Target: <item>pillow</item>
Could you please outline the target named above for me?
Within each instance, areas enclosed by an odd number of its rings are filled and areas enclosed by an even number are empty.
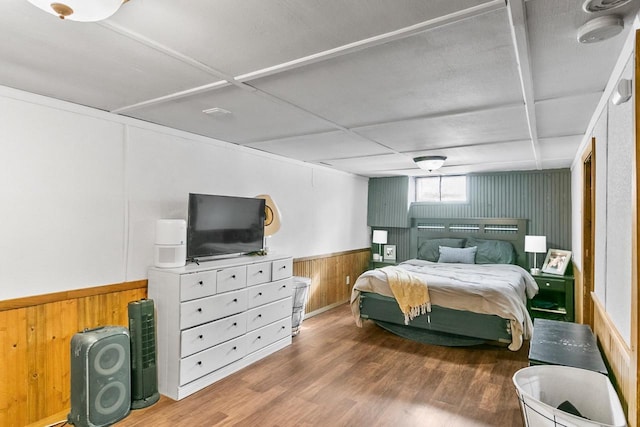
[[[455,263],[474,264],[474,260],[476,255],[477,249],[476,247],[458,248],[453,248],[442,246],[439,247],[440,255],[438,261],[440,263]]]
[[[517,260],[517,254],[510,241],[469,238],[466,244],[467,247],[477,246],[477,251],[475,261],[476,264],[516,264]]]
[[[451,238],[439,238],[435,239],[429,239],[424,241],[420,246],[418,250],[417,258],[428,261],[437,262],[440,256],[439,247],[463,248],[464,246],[465,239]]]

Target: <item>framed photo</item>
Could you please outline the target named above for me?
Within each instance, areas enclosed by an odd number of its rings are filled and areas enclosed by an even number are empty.
[[[386,261],[395,261],[396,259],[396,245],[384,245],[383,260]]]
[[[571,251],[556,249],[549,249],[547,254],[542,268],[542,272],[552,274],[560,275],[564,275],[571,258]]]

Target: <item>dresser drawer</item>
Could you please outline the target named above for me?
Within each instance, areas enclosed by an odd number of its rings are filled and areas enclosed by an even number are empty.
[[[292,276],[293,262],[292,258],[287,258],[289,259],[285,259],[273,261],[272,266],[272,279],[273,281],[284,279]]]
[[[239,336],[246,332],[246,312],[240,314],[228,317],[196,327],[181,332],[181,348],[180,357],[185,357]]]
[[[247,273],[246,266],[240,266],[242,267],[227,268],[217,271],[217,293],[221,293],[246,287],[246,275]]]
[[[180,304],[180,329],[185,329],[202,324],[247,310],[247,299],[246,288],[238,291],[230,292],[183,303]]]
[[[255,286],[247,289],[248,293],[248,307],[252,308],[281,299],[292,296],[292,279],[290,278],[274,282],[268,283],[263,285]]]
[[[292,325],[291,317],[290,317],[277,321],[266,326],[251,332],[246,335],[247,343],[247,355],[258,350],[283,338],[285,338],[291,335]]]
[[[180,301],[186,301],[217,294],[216,279],[217,272],[214,270],[206,271],[180,275]]]
[[[247,311],[247,331],[251,331],[262,327],[268,324],[284,318],[292,316],[292,297],[287,298],[252,309]]]
[[[186,384],[242,358],[246,355],[246,337],[243,336],[218,345],[180,360],[180,385]]]
[[[259,284],[266,283],[271,281],[271,263],[267,262],[268,263],[253,264],[247,266],[247,286],[251,286]]]
[[[566,291],[565,284],[565,280],[559,279],[537,277],[535,278],[536,282],[541,290],[546,290],[562,292]]]

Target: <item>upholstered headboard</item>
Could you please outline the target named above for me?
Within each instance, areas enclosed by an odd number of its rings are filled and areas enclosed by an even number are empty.
[[[444,238],[471,238],[510,241],[517,252],[517,264],[528,269],[527,255],[524,251],[524,242],[527,231],[527,220],[512,218],[413,218],[411,226],[411,258],[416,258],[420,246],[425,239]]]

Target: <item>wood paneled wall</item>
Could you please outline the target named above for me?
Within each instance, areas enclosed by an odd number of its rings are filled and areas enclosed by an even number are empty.
[[[127,306],[129,302],[145,298],[147,294],[147,282],[145,280],[110,286],[106,286],[0,302],[0,400],[0,426],[23,426],[67,410],[70,406],[70,341],[75,333],[84,329],[107,325],[128,326]]]
[[[371,254],[370,248],[357,250],[318,257],[294,259],[294,275],[312,278],[306,309],[306,313],[320,312],[345,302],[349,300],[353,284],[359,275],[368,269]],[[347,285],[347,275],[350,279]]]
[[[636,381],[631,372],[632,355],[631,350],[625,343],[624,339],[617,333],[617,329],[607,314],[606,311],[595,294],[592,294],[594,305],[594,331],[608,365],[613,384],[619,396],[624,410],[627,414],[633,405],[634,389],[636,386]]]
[[[53,417],[57,421],[64,418],[70,406],[70,341],[75,333],[84,329],[107,325],[128,326],[127,304],[147,297],[147,280],[138,281],[4,301],[0,301],[0,402],[0,426],[23,426]],[[306,312],[320,312],[349,300],[353,283],[360,274],[368,268],[370,248],[294,260],[294,275],[310,277],[312,281]],[[351,284],[345,284],[347,275]]]

